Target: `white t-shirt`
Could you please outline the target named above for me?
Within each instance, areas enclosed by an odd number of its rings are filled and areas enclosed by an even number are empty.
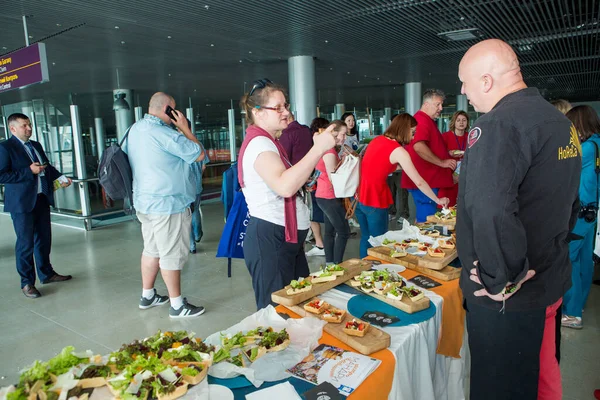
[[[265,137],[257,137],[252,139],[246,148],[243,159],[243,178],[245,186],[242,190],[247,202],[250,215],[281,226],[285,226],[284,209],[284,198],[273,192],[255,170],[254,164],[259,154],[266,151],[272,151],[279,155],[278,149],[272,141]],[[297,223],[299,230],[305,230],[309,228],[310,224],[310,217],[309,210],[307,206],[300,197],[296,197]]]

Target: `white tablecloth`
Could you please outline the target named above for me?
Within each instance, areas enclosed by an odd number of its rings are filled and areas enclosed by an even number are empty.
[[[460,400],[465,399],[464,390],[465,363],[467,355],[466,334],[460,353],[462,358],[458,359],[437,354],[436,352],[442,321],[442,308],[443,298],[432,291],[423,290],[436,307],[436,313],[434,317],[424,322],[401,327],[386,327],[382,329],[391,335],[391,344],[389,348],[396,358],[395,374],[389,399],[408,400]],[[318,297],[337,307],[347,310],[348,301],[353,295],[333,288]]]

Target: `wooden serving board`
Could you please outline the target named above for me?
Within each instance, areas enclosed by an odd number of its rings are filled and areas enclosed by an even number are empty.
[[[391,343],[391,339],[389,334],[371,325],[369,327],[364,337],[359,337],[347,335],[343,330],[344,325],[354,318],[359,319],[346,312],[343,321],[338,324],[329,322],[324,326],[323,330],[351,347],[360,353],[365,355],[369,355],[377,351],[385,349],[389,347]],[[322,319],[320,315],[307,312],[303,307],[303,304],[309,302],[307,301],[302,304],[286,307],[297,314],[303,317],[313,317]]]
[[[409,254],[403,257],[395,258],[397,257],[391,257],[391,249],[385,245],[368,249],[368,252],[372,250],[378,253],[377,255],[369,253],[367,254],[395,263],[399,263],[402,265],[410,264],[434,270],[442,270],[452,261],[457,258],[457,253],[456,249],[449,250],[445,249],[441,249],[447,254],[442,258],[435,258],[428,255],[422,256],[422,257]]]
[[[446,281],[457,279],[460,278],[461,268],[456,268],[446,265],[437,270],[419,265],[418,260],[413,260],[418,257],[409,255],[401,258],[394,258],[390,256],[389,248],[382,246],[368,249],[368,254],[379,259],[392,263],[402,265],[410,269],[417,271],[426,275]],[[452,259],[456,258],[456,256]]]
[[[456,229],[456,219],[451,220],[449,221],[440,219],[434,215],[429,215],[431,216],[427,216],[427,222],[429,222],[433,223],[437,225],[447,226],[449,229],[454,230]]]
[[[354,288],[363,294],[368,295],[388,304],[405,312],[411,314],[429,308],[430,304],[430,299],[426,296],[415,303],[406,296],[403,296],[402,301],[395,301],[385,296],[380,295],[374,292],[367,293],[363,291],[358,287]],[[345,284],[351,286],[352,286],[349,281]],[[410,282],[408,286],[411,286]]]
[[[343,276],[338,276],[336,280],[312,285],[312,289],[309,291],[294,295],[288,295],[287,292],[289,285],[280,290],[272,293],[272,301],[287,307],[296,305],[316,296],[358,275],[363,271],[368,270],[372,267],[372,263],[369,261],[357,259],[349,259],[340,264],[346,271]]]

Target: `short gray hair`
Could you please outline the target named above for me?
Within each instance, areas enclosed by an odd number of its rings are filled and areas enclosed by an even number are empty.
[[[423,103],[433,99],[435,97],[439,97],[443,99],[444,101],[446,97],[444,92],[438,89],[429,89],[424,92],[423,97]]]

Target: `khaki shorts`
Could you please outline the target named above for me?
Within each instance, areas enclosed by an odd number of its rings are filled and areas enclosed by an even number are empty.
[[[181,270],[189,257],[189,242],[191,227],[191,212],[188,207],[183,213],[168,215],[144,214],[137,211],[137,216],[142,225],[142,232],[144,243],[143,255],[154,258],[160,258],[160,268],[167,270]]]

